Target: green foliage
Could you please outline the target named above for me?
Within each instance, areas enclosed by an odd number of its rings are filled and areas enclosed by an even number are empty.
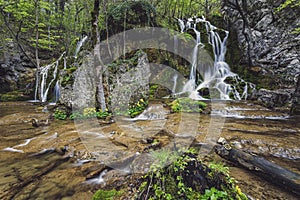
[[[213,187],[210,189],[205,190],[205,194],[201,196],[200,200],[213,200],[224,199],[228,199],[228,195],[226,191],[220,191]]]
[[[116,197],[120,197],[123,193],[123,191],[118,191],[114,189],[110,190],[103,190],[101,189],[97,191],[93,196],[92,200],[113,200],[118,198]]]
[[[276,9],[277,12],[281,11],[289,7],[292,8],[299,6],[300,6],[300,1],[298,0],[285,0],[285,2],[284,2],[278,7]]]
[[[170,105],[172,111],[177,113],[180,112],[201,112],[206,108],[207,104],[203,102],[190,99],[191,98],[178,98],[169,104],[169,107]]]
[[[69,117],[71,120],[75,120],[82,119],[84,118],[82,114],[81,113],[76,111],[77,112],[73,112]]]
[[[140,114],[146,109],[148,105],[148,101],[143,100],[145,99],[140,99],[137,103],[133,103],[132,106],[131,104],[128,110],[128,113],[132,118]]]
[[[234,199],[243,200],[247,199],[246,195],[242,193],[239,187],[235,185],[234,179],[229,176],[229,168],[220,163],[212,163],[208,167],[196,158],[198,150],[194,149],[190,149],[186,150],[182,149],[177,151],[165,150],[150,152],[151,155],[154,161],[150,168],[150,171],[142,178],[136,199],[153,199],[192,200],[198,199],[203,200]],[[206,179],[205,184],[210,185],[209,187],[202,185],[202,179]],[[195,177],[202,177],[201,180]]]
[[[110,116],[111,116],[111,114],[107,109],[106,111],[98,110],[95,108],[89,108],[91,107],[83,109],[83,112],[79,112],[77,111],[72,113],[69,117],[71,120],[86,119],[92,118],[105,119]]]
[[[296,28],[290,33],[297,35],[298,34],[300,34],[300,27]]]
[[[277,13],[289,8],[293,9],[300,8],[300,1],[298,0],[286,0],[281,4],[280,5],[280,6],[275,9],[276,13]],[[300,32],[300,27],[296,27],[291,33],[292,34],[299,34]]]
[[[114,4],[111,5],[108,10],[108,14],[107,18],[111,23],[109,24],[110,28],[109,32],[117,33],[123,31],[124,29],[126,30],[134,28],[141,26],[153,26],[155,23],[156,10],[155,9],[151,4],[146,1],[143,1],[140,0],[136,1],[125,1]],[[124,21],[126,22],[124,25]]]
[[[139,192],[136,199],[144,199],[146,195],[149,199],[163,199],[186,200],[188,199],[192,200],[196,199],[207,200],[230,199],[244,199],[245,195],[240,190],[233,182],[226,182],[226,179],[219,178],[224,176],[229,178],[229,175],[223,174],[223,171],[228,174],[228,168],[221,164],[211,164],[209,168],[206,168],[196,157],[197,150],[193,149],[188,150],[173,151],[169,150],[163,150],[151,152],[151,154],[154,159],[154,164],[150,167],[150,171],[143,177],[142,182],[139,188]],[[196,183],[189,179],[194,178],[196,175],[207,179],[207,181],[211,181],[217,183],[215,186],[208,188],[203,188],[200,182]],[[215,174],[211,175],[200,174],[211,171],[219,171]],[[193,184],[200,184],[201,190],[197,189]],[[198,170],[202,168],[199,172]],[[219,179],[221,180],[214,180]]]
[[[85,108],[83,111],[83,116],[87,118],[96,117],[96,108]]]
[[[67,119],[67,112],[64,110],[57,108],[56,110],[55,108],[54,117],[54,118],[59,120],[63,120]]]
[[[226,175],[227,176],[229,176],[229,169],[228,167],[223,164],[225,163],[213,163],[215,162],[211,163],[210,162],[209,167],[212,171],[212,173],[217,173],[215,172],[219,173],[222,173]]]

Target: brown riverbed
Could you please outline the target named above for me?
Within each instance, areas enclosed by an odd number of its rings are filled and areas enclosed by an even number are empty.
[[[37,127],[33,127],[31,123],[32,118],[36,118],[42,121],[49,118],[49,113],[44,107],[25,102],[5,103],[1,102],[0,107],[0,199],[90,199],[97,188],[106,187],[111,183],[122,182],[131,177],[113,170],[102,174],[107,165],[122,169],[124,171],[134,169],[136,173],[146,171],[152,161],[142,152],[147,148],[157,148],[149,146],[146,139],[153,138],[160,141],[160,146],[164,147],[174,145],[186,147],[193,143],[205,144],[200,156],[209,159],[224,161],[213,153],[207,154],[211,149],[209,144],[213,143],[215,139],[221,136],[234,143],[245,150],[262,156],[274,162],[295,172],[300,173],[299,161],[300,157],[299,143],[300,135],[299,119],[289,117],[285,114],[271,111],[259,106],[246,103],[220,103],[212,106],[213,110],[212,115],[196,114],[170,114],[166,108],[157,103],[150,105],[155,108],[152,114],[134,121],[124,118],[116,118],[115,123],[99,125],[98,121],[89,120],[76,122],[68,121],[50,120],[48,125]],[[298,199],[287,191],[268,182],[248,171],[228,163],[230,167],[231,176],[235,178],[243,191],[256,199]],[[153,115],[155,120],[144,120]],[[117,165],[119,161],[123,161],[121,165]],[[134,157],[135,161],[129,160]]]

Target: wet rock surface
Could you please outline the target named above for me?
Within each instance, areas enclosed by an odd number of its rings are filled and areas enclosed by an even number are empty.
[[[229,25],[233,31],[237,33],[237,38],[239,45],[243,52],[242,63],[246,63],[249,67],[254,66],[258,66],[261,68],[260,73],[266,76],[270,75],[272,78],[271,82],[273,87],[282,88],[289,88],[294,87],[297,80],[296,78],[300,72],[299,50],[300,38],[300,34],[293,34],[294,29],[300,24],[299,7],[289,8],[280,12],[275,11],[281,2],[277,2],[265,0],[259,0],[255,1],[249,0],[244,1],[240,0],[237,1],[229,0],[224,2],[223,7],[223,11],[229,22]]]
[[[291,114],[294,115],[300,115],[300,77],[299,75],[298,80],[295,92],[293,95],[293,102],[292,100],[293,104],[291,110]]]
[[[294,90],[292,89],[283,89],[275,90],[259,89],[259,90],[253,93],[251,98],[256,100],[262,104],[264,106],[268,108],[284,107],[289,105],[290,103],[291,105],[292,94],[293,96]]]
[[[212,115],[203,115],[172,113],[166,113],[165,119],[127,121],[123,119],[115,119],[115,123],[103,125],[87,123],[83,132],[74,126],[73,121],[50,120],[47,126],[32,127],[31,118],[45,120],[49,117],[49,113],[41,111],[45,108],[27,103],[1,103],[0,122],[1,127],[0,142],[0,153],[1,157],[0,166],[0,193],[1,199],[9,199],[14,195],[16,199],[37,198],[62,199],[90,199],[95,191],[100,188],[109,189],[118,188],[125,188],[132,197],[136,192],[132,185],[149,167],[156,160],[152,160],[148,153],[163,148],[176,148],[180,145],[174,146],[174,141],[178,144],[202,144],[209,143],[211,136],[207,131],[213,128],[217,131],[218,124],[211,124],[212,117],[216,117],[220,123],[220,119],[226,119],[221,127],[221,136],[232,142],[236,147],[262,156],[282,166],[299,173],[299,136],[300,128],[296,123],[299,118],[288,118],[285,114],[276,112],[256,105],[245,103],[228,103],[219,107],[212,105]],[[231,175],[238,180],[241,189],[255,198],[264,199],[297,199],[285,191],[242,169],[231,167]],[[92,151],[88,149],[83,139],[97,141],[93,144],[102,146],[100,151]],[[193,128],[193,124],[197,126],[197,135],[188,134]],[[113,158],[109,164],[106,159],[101,163],[100,157],[107,158]],[[33,181],[26,181],[37,176]],[[268,191],[262,190],[266,187]]]
[[[0,86],[1,84],[0,90],[0,94],[18,90],[22,90],[27,93],[31,91],[28,91],[33,88],[35,72],[34,66],[27,57],[22,54],[18,49],[16,44],[12,42],[6,44],[7,46],[0,50]]]

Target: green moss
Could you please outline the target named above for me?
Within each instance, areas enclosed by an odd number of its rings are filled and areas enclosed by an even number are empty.
[[[103,190],[101,189],[97,191],[93,196],[92,200],[113,200],[118,198],[116,197],[118,197],[122,196],[123,192],[124,191],[118,191],[114,189],[110,190]]]
[[[13,92],[9,92],[5,94],[0,94],[0,101],[25,101],[30,99],[30,97],[23,94],[23,92],[17,91],[11,91]]]

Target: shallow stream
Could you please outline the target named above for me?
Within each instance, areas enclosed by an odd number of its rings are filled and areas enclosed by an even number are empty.
[[[147,148],[156,148],[150,140],[155,139],[159,141],[159,147],[187,147],[191,144],[196,145],[202,145],[201,156],[216,157],[213,153],[209,153],[214,142],[220,136],[225,138],[237,147],[259,155],[295,172],[300,173],[300,129],[299,118],[290,117],[283,113],[271,111],[265,108],[246,102],[221,102],[213,105],[211,114],[170,114],[163,104],[151,103],[149,111],[138,118],[133,119],[123,118],[116,118],[114,123],[99,125],[98,121],[93,120],[76,122],[70,121],[49,120],[49,124],[46,122],[50,115],[44,107],[25,102],[17,102],[7,103],[1,102],[0,110],[0,199],[91,199],[94,191],[104,185],[109,183],[111,178],[116,178],[113,174],[106,173],[107,164],[112,168],[117,168],[125,171],[145,172],[152,162],[143,152]],[[231,174],[238,182],[242,190],[256,199],[298,199],[280,188],[245,170],[232,165],[229,162]],[[32,126],[32,120],[35,118],[39,120],[41,126],[37,127]]]

